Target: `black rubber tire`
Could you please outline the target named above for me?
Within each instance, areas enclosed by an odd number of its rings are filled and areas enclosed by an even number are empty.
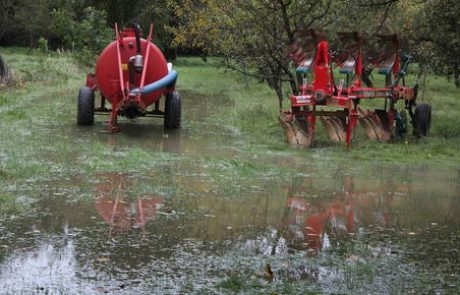
[[[173,92],[171,93],[166,94],[165,103],[165,104],[164,127],[168,129],[175,129],[180,128],[181,124],[181,98],[178,92]]]
[[[84,125],[86,126],[94,124],[94,108],[95,104],[94,91],[88,87],[83,87],[79,90],[78,97],[77,122],[78,125]]]
[[[426,137],[428,134],[431,124],[431,105],[426,103],[422,103],[416,105],[414,114],[415,128],[414,132],[416,136],[421,137]]]
[[[4,86],[10,83],[11,82],[11,78],[9,70],[2,56],[0,54],[0,86]]]
[[[6,78],[7,70],[6,65],[1,55],[0,56],[0,80],[4,78],[5,76]]]

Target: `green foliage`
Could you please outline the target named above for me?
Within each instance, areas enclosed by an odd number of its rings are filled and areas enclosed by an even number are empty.
[[[92,7],[88,7],[84,9],[82,19],[78,20],[74,14],[64,9],[59,9],[53,12],[54,24],[54,29],[56,34],[63,42],[63,47],[77,52],[77,59],[87,65],[94,64],[95,58],[112,39],[113,32],[106,24],[107,15],[106,11],[98,10]]]
[[[460,41],[457,29],[460,25],[458,14],[460,2],[454,0],[436,1],[404,0],[379,1],[375,0],[320,1],[256,0],[247,1],[239,0],[130,0],[102,1],[80,0],[76,1],[54,0],[2,0],[0,4],[0,45],[20,45],[39,48],[46,52],[46,41],[51,49],[62,48],[78,52],[77,58],[87,64],[93,63],[95,57],[113,37],[113,25],[116,21],[122,27],[134,21],[139,22],[146,32],[151,22],[155,24],[155,42],[165,51],[172,49],[172,44],[188,52],[194,52],[227,57],[227,66],[242,72],[248,72],[264,80],[275,90],[279,99],[285,95],[287,85],[296,92],[296,82],[285,54],[286,45],[292,43],[296,29],[314,28],[325,32],[334,45],[336,31],[358,31],[370,36],[377,34],[398,34],[405,43],[403,49],[411,51],[421,64],[421,72],[429,68],[436,73],[452,79],[460,87]],[[288,80],[290,84],[281,83]]]
[[[443,1],[428,1],[423,8],[421,15],[421,20],[425,25],[419,32],[419,38],[426,41],[424,45],[430,45],[427,50],[421,51],[426,55],[430,55],[425,61],[430,64],[437,74],[441,74],[449,78],[453,78],[457,87],[460,87],[460,36],[458,32],[460,25],[459,10],[460,12],[460,2],[453,0],[447,0]]]
[[[167,29],[168,25],[172,23],[173,15],[171,9],[166,0],[161,0],[159,1],[149,1],[145,4],[141,4],[143,8],[137,11],[137,15],[136,18],[146,34],[148,30],[151,23],[154,25],[155,44],[162,50],[165,51],[171,48],[171,45],[173,37],[171,33]]]
[[[48,52],[48,40],[46,38],[42,37],[40,39],[39,37],[38,43],[38,47],[41,52],[46,53]]]
[[[171,28],[175,35],[175,43],[197,47],[209,53],[223,55],[229,68],[255,76],[264,81],[276,92],[278,99],[282,100],[285,94],[283,81],[289,81],[290,91],[297,91],[296,80],[286,55],[286,47],[295,41],[295,30],[309,28],[316,26],[323,26],[327,14],[331,9],[333,1],[265,1],[261,0],[247,1],[238,0],[224,1],[210,1],[206,0],[196,1],[190,0],[186,1],[175,1],[174,10],[180,21],[178,26]]]

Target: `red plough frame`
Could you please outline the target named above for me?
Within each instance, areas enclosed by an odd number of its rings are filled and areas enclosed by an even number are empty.
[[[357,33],[339,33],[339,39],[344,49],[333,51],[329,50],[329,42],[318,32],[311,30],[298,41],[288,48],[289,57],[294,61],[299,82],[299,92],[290,97],[291,109],[281,113],[280,120],[284,129],[289,143],[293,145],[308,147],[312,145],[316,129],[316,122],[318,117],[325,128],[328,134],[334,141],[345,142],[347,147],[351,147],[351,143],[358,121],[364,128],[367,136],[371,139],[382,141],[387,141],[395,137],[402,137],[406,132],[407,118],[405,110],[408,110],[414,130],[414,134],[421,136],[426,136],[431,121],[431,106],[427,104],[421,104],[416,106],[417,86],[411,87],[405,86],[405,76],[412,57],[400,54],[399,41],[396,36],[377,36],[380,53],[364,55],[363,50],[363,37]],[[379,99],[384,100],[384,108],[375,110],[364,110],[359,107],[362,100]],[[385,87],[373,87],[368,75],[375,69],[385,76]],[[396,103],[400,100],[404,101],[404,110],[396,110]],[[335,75],[340,75],[340,79],[336,79]],[[363,82],[368,85],[363,86]]]

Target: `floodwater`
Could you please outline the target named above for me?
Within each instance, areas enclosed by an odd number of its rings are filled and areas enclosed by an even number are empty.
[[[50,141],[58,137],[70,146],[59,147],[63,155],[54,155],[50,161],[60,162],[62,157],[72,165],[84,166],[90,157],[70,147],[75,139],[79,145],[94,142],[121,154],[132,147],[173,157],[152,170],[142,167],[120,171],[114,167],[94,168],[91,173],[76,172],[70,168],[48,177],[31,177],[19,183],[3,179],[1,192],[15,196],[13,204],[2,203],[0,219],[0,294],[204,294],[253,293],[302,294],[308,293],[333,294],[451,294],[460,292],[460,170],[443,167],[340,164],[283,152],[252,153],[244,149],[244,137],[218,119],[204,122],[203,117],[215,115],[210,101],[184,93],[184,127],[180,132],[164,133],[160,121],[122,122],[122,134],[107,135],[101,118],[92,129],[82,129],[73,125],[73,118],[58,124],[42,121],[35,122]],[[35,152],[50,157],[51,151],[43,147]],[[34,152],[26,150],[22,157],[31,157]],[[222,101],[227,108],[233,107],[230,101]],[[13,153],[5,147],[4,158]],[[252,162],[263,163],[253,167]]]

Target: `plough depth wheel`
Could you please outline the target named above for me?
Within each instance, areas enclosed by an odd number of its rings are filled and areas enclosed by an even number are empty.
[[[415,107],[414,118],[413,117],[414,123],[414,132],[416,136],[421,137],[426,137],[430,128],[431,124],[431,105],[426,103],[423,103],[419,104]]]

